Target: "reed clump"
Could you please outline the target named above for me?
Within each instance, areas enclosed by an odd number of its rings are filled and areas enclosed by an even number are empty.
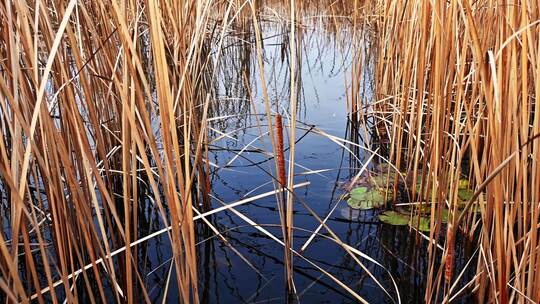
[[[171,268],[174,272],[180,301],[197,303],[198,294],[194,227],[192,209],[204,197],[207,169],[200,160],[205,154],[206,120],[212,87],[207,81],[212,75],[213,64],[206,45],[209,34],[206,30],[214,1],[190,1],[174,7],[166,1],[11,1],[0,3],[0,159],[0,188],[3,231],[0,235],[0,288],[9,302],[57,302],[62,299],[70,301],[108,302],[111,298],[119,302],[150,302],[149,291],[142,275],[144,261],[135,242],[147,234],[141,227],[140,205],[150,200],[158,212],[161,224],[172,228],[168,234],[173,253]]]
[[[537,100],[540,90],[540,5],[533,1],[378,1],[372,21],[376,43],[375,94],[374,112],[378,122],[388,132],[390,161],[411,176],[412,200],[418,208],[430,207],[429,260],[428,284],[425,302],[449,301],[466,292],[474,292],[479,303],[540,302],[539,248],[540,182],[540,104]],[[476,262],[476,276],[461,289],[457,287],[464,271],[453,266],[456,235],[468,237],[478,250]],[[474,194],[463,206],[458,198],[460,181],[467,178]],[[448,225],[443,225],[441,213],[445,210],[449,211]],[[437,244],[442,245],[444,252],[439,254]],[[417,180],[422,187],[415,191]]]
[[[34,2],[8,1],[0,5],[0,209],[2,229],[0,236],[0,300],[12,302],[111,302],[151,302],[158,298],[166,300],[171,284],[176,284],[180,303],[199,302],[195,219],[203,219],[208,227],[230,245],[202,212],[229,210],[283,247],[288,290],[295,292],[293,258],[301,259],[328,277],[358,301],[366,302],[354,289],[301,254],[317,235],[332,240],[352,258],[392,301],[400,302],[400,292],[391,274],[394,290],[387,290],[359,257],[390,271],[338,237],[327,224],[330,213],[323,219],[291,191],[295,186],[295,148],[301,77],[303,26],[302,11],[324,9],[327,14],[312,18],[330,18],[323,26],[340,35],[351,35],[355,61],[348,99],[354,127],[350,140],[340,140],[313,127],[309,129],[359,153],[361,138],[370,138],[370,125],[378,142],[365,164],[354,162],[350,166],[366,170],[375,153],[389,160],[393,168],[404,172],[409,182],[411,213],[429,213],[428,258],[426,302],[451,302],[464,293],[474,293],[479,302],[540,302],[540,165],[540,106],[536,99],[540,90],[540,5],[534,1],[451,0],[447,1],[293,1],[230,1],[198,0],[181,2],[132,0],[116,1],[39,0]],[[252,65],[258,67],[271,150],[268,155],[276,155],[273,178],[279,207],[283,241],[229,205],[212,210],[209,202],[208,117],[214,113],[217,121],[228,104],[215,102],[216,77],[228,73],[220,69],[224,42],[234,27],[246,30],[241,38],[249,47],[241,61],[241,79],[251,79]],[[282,104],[271,101],[266,86],[262,36],[259,20],[263,12],[285,19],[281,59],[288,62],[288,100]],[[154,297],[146,281],[142,242],[166,232],[173,256],[161,297]],[[318,221],[318,226],[299,251],[295,250],[293,209],[300,204]],[[477,251],[465,268],[475,267],[475,278],[463,283],[464,269],[455,269],[456,238],[467,238]],[[158,227],[143,228],[140,211],[149,203],[158,212]],[[472,194],[464,202],[459,193],[465,178]],[[241,82],[230,85],[250,99],[251,92]],[[341,19],[351,24],[353,30],[341,32]],[[264,11],[264,6],[283,2],[279,9]],[[284,155],[284,133],[290,147]],[[374,101],[366,104],[373,89]]]

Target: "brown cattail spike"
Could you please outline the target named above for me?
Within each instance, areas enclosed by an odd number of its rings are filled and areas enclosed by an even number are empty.
[[[282,187],[286,187],[286,173],[285,168],[284,151],[283,130],[282,121],[282,117],[279,113],[276,116],[276,128],[277,146],[276,157],[278,173],[278,180],[281,186]]]
[[[451,223],[450,225],[449,223],[447,230],[447,253],[445,265],[445,280],[447,284],[450,284],[453,275],[454,265],[454,234]]]

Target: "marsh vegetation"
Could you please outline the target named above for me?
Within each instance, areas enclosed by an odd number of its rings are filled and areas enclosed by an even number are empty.
[[[120,1],[36,0],[0,2],[0,298],[1,302],[252,303],[416,303],[421,302],[540,303],[540,105],[536,99],[540,92],[540,5],[535,1],[450,0],[446,1],[342,0],[207,0],[173,1],[125,0]]]

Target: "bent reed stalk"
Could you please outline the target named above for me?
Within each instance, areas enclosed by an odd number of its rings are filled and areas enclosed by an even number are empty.
[[[166,227],[174,258],[171,264],[165,290],[169,290],[169,280],[173,270],[181,303],[198,302],[196,238],[192,206],[208,208],[209,181],[207,155],[207,118],[215,92],[214,84],[223,40],[234,19],[247,16],[254,19],[257,41],[260,37],[257,24],[259,2],[200,0],[183,2],[126,0],[109,2],[103,1],[52,0],[31,2],[11,1],[0,4],[0,125],[2,137],[0,141],[0,191],[6,197],[0,211],[10,215],[2,218],[3,232],[0,236],[0,288],[11,302],[27,302],[35,298],[40,303],[65,299],[69,302],[84,300],[91,302],[151,302],[150,292],[139,264],[146,262],[138,255],[139,242],[153,232],[140,228],[140,210],[144,201],[150,201],[159,213],[160,225]],[[286,248],[288,281],[292,290],[292,193],[286,195],[287,211],[282,223],[287,229]],[[296,111],[290,116],[291,162],[283,187],[294,189],[294,152]],[[292,37],[294,41],[296,1],[290,1]],[[296,81],[292,79],[290,106],[295,109],[297,101],[294,93]],[[296,62],[295,47],[291,51],[292,62]],[[291,75],[297,75],[293,64]]]
[[[200,191],[206,184],[206,169],[200,161],[204,154],[203,144],[206,140],[206,120],[211,89],[204,80],[211,71],[212,62],[204,47],[208,34],[205,30],[214,1],[193,1],[177,6],[165,1],[72,1],[7,1],[0,4],[0,116],[1,140],[0,188],[9,204],[1,209],[11,214],[2,220],[4,232],[0,235],[0,288],[11,302],[28,302],[31,295],[36,293],[38,302],[58,302],[62,297],[71,302],[85,300],[91,302],[150,302],[145,279],[141,277],[140,259],[131,243],[144,236],[138,224],[139,199],[144,195],[156,205],[163,225],[173,227],[168,235],[174,256],[173,263],[180,301],[198,303],[195,237],[192,206],[206,194]],[[111,252],[120,247],[127,249],[113,260]],[[105,262],[87,269],[81,267],[100,259]],[[54,288],[56,279],[62,280],[61,288]],[[37,292],[47,287],[49,293]],[[145,184],[146,194],[139,190]],[[81,268],[83,272],[70,276]]]
[[[540,186],[540,141],[536,137],[540,131],[540,104],[537,99],[540,91],[540,5],[535,1],[471,1],[467,0],[433,1],[377,1],[374,15],[378,16],[372,24],[377,45],[375,80],[376,102],[374,106],[380,124],[385,125],[388,130],[390,161],[410,176],[413,201],[420,201],[419,208],[426,204],[431,210],[428,283],[425,302],[449,301],[455,297],[459,277],[454,265],[455,238],[460,234],[468,238],[479,250],[475,278],[466,284],[469,292],[474,292],[479,303],[540,302],[540,251],[539,246]],[[458,198],[459,180],[467,177],[472,188],[480,194],[472,203],[475,207],[462,214]],[[442,225],[442,209],[449,209],[449,225]],[[444,244],[444,255],[437,254],[436,244]],[[420,191],[414,194],[417,181],[421,184]],[[489,180],[484,189],[478,187]]]
[[[181,2],[128,0],[114,1],[39,0],[34,2],[8,1],[0,4],[0,188],[3,232],[0,236],[0,288],[10,302],[29,302],[33,294],[38,302],[78,301],[99,302],[150,302],[150,291],[140,270],[141,258],[136,254],[139,241],[148,235],[141,227],[138,213],[143,195],[154,203],[170,240],[173,256],[169,276],[174,271],[180,301],[198,303],[196,236],[193,211],[202,204],[208,209],[208,171],[207,125],[219,53],[211,53],[209,43],[218,42],[218,50],[234,17],[246,15],[253,19],[254,39],[272,150],[278,151],[265,77],[262,38],[257,15],[266,1],[230,1],[198,0]],[[540,251],[539,247],[540,189],[540,106],[536,99],[540,90],[540,6],[534,1],[501,0],[399,1],[353,1],[341,4],[352,6],[357,64],[354,68],[347,105],[365,132],[370,114],[365,104],[365,67],[374,68],[375,102],[368,108],[374,113],[377,136],[388,140],[388,158],[410,178],[413,199],[418,209],[428,206],[431,215],[428,242],[429,264],[425,302],[450,302],[463,292],[460,270],[454,269],[456,237],[466,237],[477,248],[476,276],[463,287],[476,295],[478,302],[540,302]],[[296,110],[299,85],[301,30],[295,21],[302,9],[318,3],[307,1],[283,1],[290,17],[289,50],[290,69],[289,132],[290,152],[288,172],[281,166],[279,185],[293,189]],[[287,283],[294,291],[292,256],[306,259],[293,249],[293,193],[289,191],[280,201],[286,212],[280,216],[285,241],[274,239],[284,247]],[[466,177],[476,194],[463,209],[458,200],[459,182]],[[360,300],[355,291],[328,273],[334,282]],[[443,225],[443,211],[449,212],[449,224]],[[324,25],[339,30],[338,21]],[[352,247],[339,241],[349,254]],[[319,218],[334,239],[339,240]]]

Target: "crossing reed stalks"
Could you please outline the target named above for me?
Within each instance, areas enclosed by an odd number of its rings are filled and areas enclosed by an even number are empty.
[[[378,121],[389,129],[390,160],[410,176],[413,200],[431,208],[429,255],[430,265],[425,302],[451,301],[458,292],[456,288],[460,270],[454,268],[454,243],[458,234],[466,237],[480,249],[474,281],[468,282],[468,292],[474,291],[479,303],[540,302],[539,216],[540,212],[540,141],[536,137],[540,131],[540,103],[536,100],[540,90],[540,7],[537,2],[512,0],[506,1],[485,1],[453,0],[449,1],[378,1],[373,22],[377,47],[375,78],[376,111],[383,118]],[[470,187],[477,193],[467,204],[474,207],[465,209],[458,199],[459,183],[464,178],[469,180]],[[443,226],[441,213],[449,209],[449,224]],[[436,243],[444,244],[444,255],[437,254]],[[421,183],[420,192],[415,190],[415,183]]]
[[[10,216],[2,220],[4,231],[0,236],[0,287],[11,302],[27,302],[32,298],[42,303],[64,298],[71,302],[85,299],[90,302],[125,301],[129,303],[149,300],[147,287],[142,277],[139,258],[130,244],[142,236],[138,224],[140,185],[147,184],[164,226],[173,227],[168,234],[174,257],[172,265],[181,302],[198,302],[195,238],[192,208],[201,197],[198,187],[206,184],[205,169],[200,162],[206,137],[206,120],[211,89],[203,80],[212,63],[204,47],[207,34],[205,30],[214,1],[194,1],[175,6],[165,1],[63,1],[8,1],[0,4],[0,58],[0,158],[0,187],[6,194]],[[113,259],[111,252],[120,247],[127,249]],[[82,267],[100,259],[105,262],[90,268]]]

